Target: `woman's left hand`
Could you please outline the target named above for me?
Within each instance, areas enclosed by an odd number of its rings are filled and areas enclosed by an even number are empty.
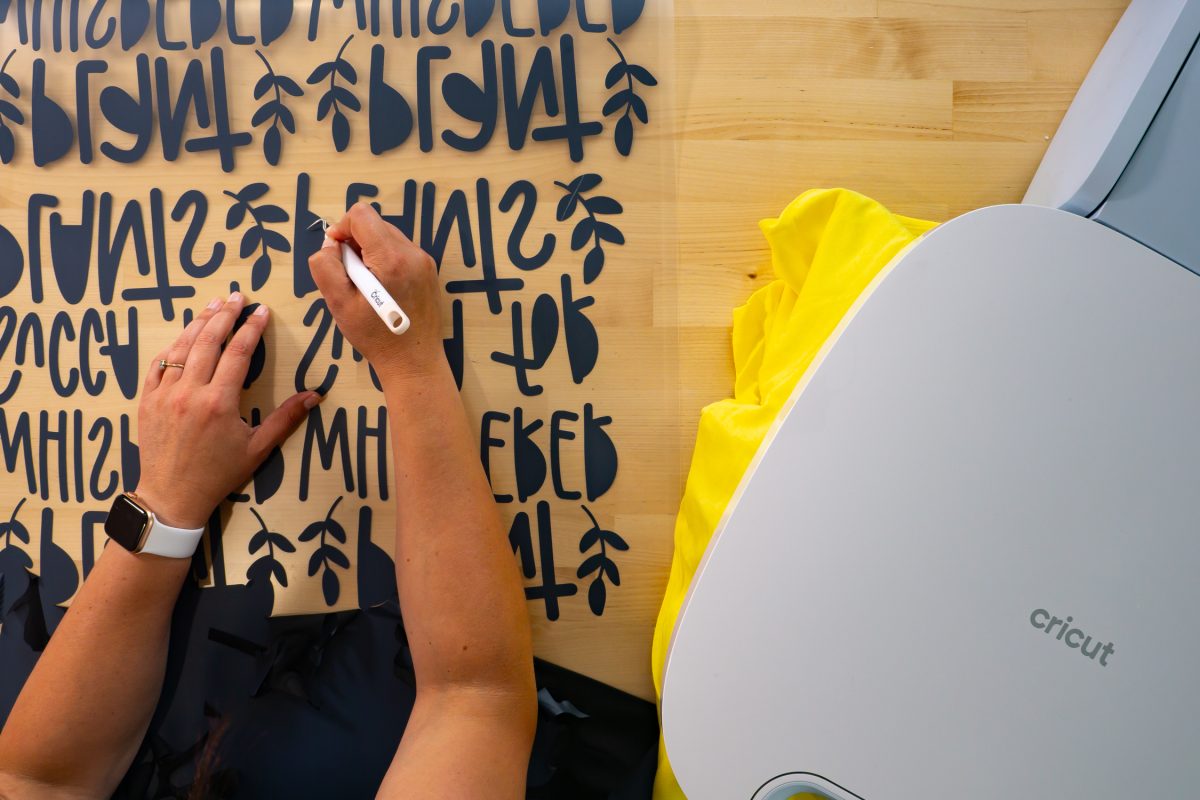
[[[250,361],[270,316],[265,305],[258,306],[229,341],[225,344],[244,306],[245,298],[235,291],[226,301],[216,298],[185,329],[171,347],[159,354],[149,366],[139,407],[138,430],[141,469],[137,495],[164,525],[191,529],[204,527],[212,511],[229,493],[243,486],[275,447],[281,444],[323,397],[311,391],[294,394],[254,428],[240,417],[239,404]],[[182,368],[159,366],[161,360],[186,365]]]

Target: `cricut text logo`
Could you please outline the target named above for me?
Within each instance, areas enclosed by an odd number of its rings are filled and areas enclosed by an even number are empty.
[[[1058,629],[1055,638],[1073,649],[1079,649],[1082,654],[1093,661],[1098,660],[1101,666],[1108,667],[1108,659],[1115,653],[1115,645],[1111,643],[1102,643],[1078,628],[1072,627],[1073,617],[1069,616],[1064,619],[1060,619],[1044,609],[1037,609],[1032,612],[1030,619],[1031,625],[1049,635],[1053,635],[1056,628]]]

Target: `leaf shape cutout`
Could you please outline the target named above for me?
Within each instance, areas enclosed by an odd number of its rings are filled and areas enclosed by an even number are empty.
[[[603,581],[599,578],[593,581],[589,588],[588,595],[589,606],[593,614],[600,617],[604,611],[606,603],[606,587]]]
[[[256,208],[256,215],[260,223],[283,223],[289,221],[289,216],[285,210],[279,206],[271,204],[264,204]]]
[[[337,565],[347,569],[351,566],[348,557],[339,549],[332,547],[326,547],[325,552],[326,558]]]
[[[257,127],[276,116],[276,110],[279,104],[274,101],[270,101],[257,109],[251,120],[251,127]]]
[[[600,530],[594,526],[585,532],[581,538],[579,545],[580,552],[585,552],[595,545],[600,540]]]
[[[332,125],[332,134],[335,147],[338,152],[342,152],[348,147],[350,140],[350,128],[348,118],[339,111],[334,114]]]
[[[245,218],[247,207],[244,203],[237,201],[232,205],[227,213],[226,222],[226,229],[231,230],[235,229],[241,225]]]
[[[658,84],[657,79],[645,67],[638,65],[629,65],[628,70],[631,77],[646,86],[652,87]]]
[[[334,97],[336,103],[353,111],[357,111],[361,110],[361,105],[355,95],[349,90],[343,87],[334,87],[331,91]]]
[[[602,176],[596,173],[586,173],[579,176],[573,184],[573,189],[580,193],[586,193],[592,191],[602,183]]]
[[[623,156],[629,156],[631,152],[633,143],[633,127],[632,120],[627,116],[621,118],[616,124],[614,134],[614,139],[618,152]]]
[[[348,83],[353,84],[357,84],[357,73],[353,66],[347,61],[343,59],[338,59],[335,63],[335,68],[339,75]]]
[[[268,540],[268,531],[264,529],[259,529],[250,539],[248,545],[248,552],[252,555],[265,546]]]
[[[240,257],[244,259],[249,258],[259,246],[261,242],[262,229],[256,226],[253,226],[245,231],[241,240],[240,247]]]
[[[330,517],[327,522],[326,530],[328,534],[341,543],[347,542],[347,535],[343,526],[336,520]]]
[[[284,588],[288,586],[286,570],[280,562],[272,559],[270,563],[272,572],[280,586]]]
[[[284,92],[295,97],[301,97],[304,93],[303,89],[291,78],[285,75],[276,75],[275,84]]]
[[[629,550],[629,545],[623,538],[614,531],[607,530],[603,530],[599,533],[605,541],[607,547],[611,547],[616,550],[625,551]]]
[[[281,152],[281,135],[278,128],[273,125],[264,133],[263,140],[263,148],[264,156],[270,165],[275,166],[279,163]]]
[[[269,254],[263,253],[255,260],[252,269],[252,289],[256,291],[261,290],[265,285],[270,277],[271,267],[271,260]]]
[[[20,98],[21,94],[21,90],[20,86],[14,77],[5,72],[0,74],[0,85],[8,94],[14,98]]]
[[[269,537],[272,544],[275,548],[288,553],[292,553],[296,552],[296,547],[288,538],[277,532],[270,532]]]
[[[322,121],[329,113],[333,109],[334,97],[331,92],[327,92],[318,100],[317,117],[317,121]]]
[[[595,221],[595,230],[596,236],[602,240],[618,245],[622,245],[626,242],[623,233],[616,227],[608,223],[601,221]]]
[[[269,190],[269,185],[264,182],[255,182],[244,187],[238,194],[239,198],[244,202],[251,203],[265,195]]]
[[[324,525],[324,520],[320,520],[310,524],[301,532],[298,538],[299,542],[305,542],[316,538],[320,533]]]
[[[570,192],[562,197],[558,204],[556,214],[556,221],[563,222],[570,218],[574,213],[578,204],[578,194],[575,192]]]
[[[25,544],[30,544],[30,535],[26,526],[21,522],[14,519],[10,522],[9,529],[13,535]]]
[[[279,109],[278,120],[288,132],[294,134],[296,131],[296,125],[294,117],[291,111],[285,106],[281,105]]]
[[[588,217],[580,220],[576,225],[572,233],[571,246],[572,250],[576,251],[580,250],[589,243],[592,237],[597,223],[592,218]]]
[[[334,71],[334,62],[324,62],[316,67],[312,72],[307,79],[307,84],[315,84],[320,82],[329,76]]]
[[[584,200],[585,206],[592,215],[617,215],[622,214],[624,210],[621,204],[613,198],[600,195]]]
[[[268,248],[282,252],[291,252],[291,244],[287,237],[276,231],[268,229],[263,229],[262,233],[263,241]]]
[[[583,578],[599,570],[604,559],[603,554],[597,553],[584,560],[577,570],[577,578]]]
[[[16,106],[12,103],[4,100],[0,100],[0,116],[5,117],[17,125],[23,125],[25,120],[23,112]]]
[[[604,250],[599,246],[595,246],[585,255],[583,276],[585,284],[589,284],[598,278],[602,271],[605,263],[605,255]]]
[[[624,89],[613,94],[606,102],[603,108],[602,112],[605,117],[610,116],[622,110],[630,103],[631,99],[634,95],[632,91],[628,89]]]
[[[337,574],[331,569],[326,569],[322,576],[322,589],[326,605],[331,606],[335,605],[338,599],[340,587]]]
[[[633,112],[643,124],[648,123],[649,119],[648,110],[645,102],[639,95],[632,94],[629,100],[629,104]]]
[[[614,88],[621,80],[625,79],[628,73],[627,65],[623,62],[619,61],[612,66],[606,75],[605,82],[605,86],[608,90]]]

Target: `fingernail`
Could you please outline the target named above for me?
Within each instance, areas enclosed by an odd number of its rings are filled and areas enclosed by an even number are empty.
[[[220,296],[213,298],[207,306],[207,310],[214,310],[220,307],[224,301]]]
[[[255,316],[261,316],[265,317],[268,313],[268,308],[265,304],[261,304],[256,307],[252,315]]]
[[[324,398],[318,393],[312,392],[304,399],[303,404],[305,409],[311,409],[318,405]]]
[[[323,240],[322,249],[332,247],[336,247],[337,243],[332,239],[326,235]]]

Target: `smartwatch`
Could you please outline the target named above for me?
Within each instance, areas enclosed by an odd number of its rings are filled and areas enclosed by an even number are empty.
[[[145,553],[173,558],[190,558],[196,550],[204,531],[204,527],[197,529],[184,529],[168,526],[157,520],[153,512],[146,508],[134,492],[126,492],[116,498],[105,521],[104,530],[108,537],[132,553]]]

